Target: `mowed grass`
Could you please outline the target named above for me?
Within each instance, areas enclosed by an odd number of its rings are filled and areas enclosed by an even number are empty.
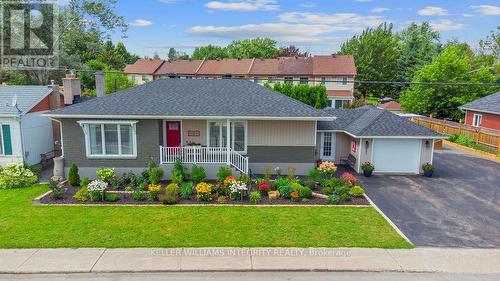
[[[45,185],[36,185],[29,188],[13,190],[0,190],[0,248],[107,247],[111,248],[122,247],[369,247],[392,248],[411,248],[412,246],[396,233],[382,217],[371,207],[357,208],[353,207],[237,207],[148,206],[48,206],[32,205],[32,199],[48,190]]]

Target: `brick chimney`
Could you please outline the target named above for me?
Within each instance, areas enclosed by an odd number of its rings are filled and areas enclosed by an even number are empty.
[[[66,74],[65,78],[62,79],[63,83],[64,95],[64,104],[66,105],[70,105],[74,103],[75,99],[75,98],[79,98],[81,95],[81,85],[80,80],[72,70],[70,74]]]

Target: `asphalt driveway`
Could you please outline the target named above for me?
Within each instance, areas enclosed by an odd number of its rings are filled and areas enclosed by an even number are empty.
[[[446,147],[435,153],[434,162],[436,169],[434,176],[430,178],[419,176],[374,176],[370,178],[360,177],[366,192],[373,201],[400,229],[416,246],[471,247],[500,247],[500,164],[495,162],[473,156],[451,148]]]

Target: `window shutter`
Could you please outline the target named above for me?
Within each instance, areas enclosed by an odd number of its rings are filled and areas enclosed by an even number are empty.
[[[10,125],[2,125],[2,129],[4,146],[4,154],[7,155],[12,155],[12,147],[11,136]]]

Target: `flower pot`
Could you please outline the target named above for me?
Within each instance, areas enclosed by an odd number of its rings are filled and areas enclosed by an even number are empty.
[[[424,176],[428,177],[432,177],[433,173],[433,171],[424,171]]]
[[[364,176],[367,177],[371,177],[372,175],[372,171],[363,171]]]

